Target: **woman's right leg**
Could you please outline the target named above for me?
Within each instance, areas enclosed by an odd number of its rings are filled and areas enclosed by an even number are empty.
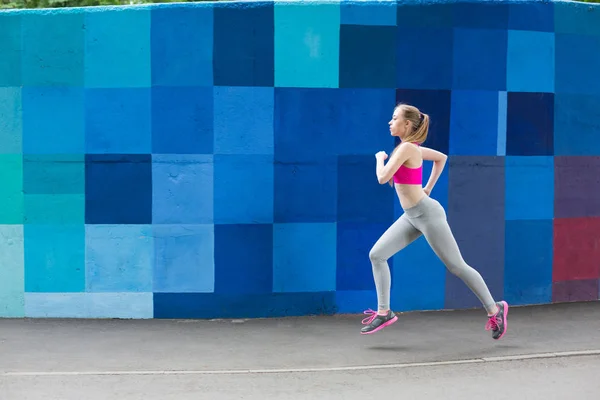
[[[387,260],[421,236],[421,232],[414,227],[409,221],[404,213],[384,233],[374,245],[369,254],[377,293],[378,303],[378,309],[377,314],[372,313],[372,317],[368,318],[363,321],[367,326],[360,331],[364,334],[374,333],[395,322],[398,319],[390,309],[391,274]]]

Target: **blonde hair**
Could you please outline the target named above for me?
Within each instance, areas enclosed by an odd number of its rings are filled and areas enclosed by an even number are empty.
[[[402,142],[409,142],[421,144],[425,142],[427,138],[429,130],[430,118],[426,113],[422,113],[417,107],[399,102],[394,109],[394,111],[400,109],[402,113],[403,118],[411,122],[412,124],[412,131],[404,138],[402,138]],[[398,148],[400,144],[398,144],[394,149],[390,155],[390,158]],[[389,182],[390,186],[393,186],[393,177]]]

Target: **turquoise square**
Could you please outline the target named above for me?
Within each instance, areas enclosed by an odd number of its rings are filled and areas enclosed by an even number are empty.
[[[507,156],[505,160],[505,220],[545,220],[554,218],[554,160],[552,156]]]
[[[25,245],[25,292],[83,292],[85,288],[85,270],[84,266],[85,244],[85,236],[84,225],[25,225],[24,229]]]
[[[50,155],[23,155],[23,190],[25,194],[81,194],[85,193],[85,160],[83,154],[66,154],[64,155],[56,154]]]
[[[21,86],[21,54],[22,44],[21,23],[22,15],[5,13],[0,15],[0,54],[2,55],[0,58],[0,87]]]
[[[23,129],[22,118],[22,97],[21,88],[15,87],[0,87],[0,154],[18,154],[22,153],[22,133]]]
[[[24,278],[24,237],[22,225],[0,225],[0,265],[2,277],[0,280],[0,318],[7,317],[16,318],[24,316],[24,291],[25,287]]]
[[[85,87],[90,88],[110,88],[149,87],[151,83],[151,30],[150,26],[151,16],[150,9],[130,9],[117,11],[88,12],[85,19],[86,33],[85,76]]]
[[[508,35],[507,68],[507,91],[520,92],[554,92],[554,78],[555,42],[554,33],[516,30],[509,30]]]
[[[84,82],[83,70],[85,49],[84,44],[84,12],[71,12],[69,13],[54,13],[24,14],[22,22],[22,78],[24,86],[82,86]]]
[[[327,3],[313,4],[275,3],[275,87],[297,87],[334,88],[338,87],[339,73],[340,8],[339,3]]]
[[[85,254],[86,292],[152,292],[153,288],[154,243],[151,225],[86,225],[85,230]]]
[[[313,292],[336,291],[336,248],[337,232],[335,223],[290,223],[288,224],[275,224],[273,234],[273,292]]]

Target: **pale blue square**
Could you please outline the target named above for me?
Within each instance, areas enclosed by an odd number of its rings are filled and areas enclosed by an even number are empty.
[[[274,108],[274,89],[270,87],[214,87],[214,154],[273,154],[274,150],[273,128]]]
[[[150,27],[151,19],[150,9],[129,9],[116,12],[104,12],[90,11],[86,13],[85,24],[86,28],[85,75],[85,86],[89,88],[104,88],[149,87],[151,83],[151,45],[150,41],[151,33]]]
[[[154,283],[154,292],[163,292],[180,293],[184,292],[203,293],[213,292],[215,275],[214,266],[214,226],[209,224],[203,225],[153,225],[155,248]]]
[[[507,68],[507,90],[515,92],[554,92],[554,76],[555,44],[554,33],[550,32],[540,32],[516,30],[509,30],[508,35]]]
[[[272,155],[214,155],[214,219],[216,224],[273,223],[274,187],[274,167]],[[231,191],[235,186],[235,196]]]
[[[0,154],[18,154],[22,153],[22,97],[21,88],[13,87],[0,87],[0,120]]]
[[[273,238],[273,292],[315,292],[336,291],[336,223],[291,223],[274,225]]]
[[[86,233],[85,269],[86,275],[86,291],[91,292],[152,292],[153,284],[154,246],[151,226],[147,225],[86,225],[85,229]]]
[[[24,234],[22,225],[0,225],[0,266],[2,278],[0,280],[0,318],[7,317],[24,317],[24,291],[25,287],[24,268]]]
[[[552,219],[554,215],[554,160],[552,156],[507,156],[505,160],[505,220],[539,220]]]
[[[112,293],[25,293],[25,316],[29,318],[109,318],[132,319],[146,319],[153,318],[153,293],[149,292],[141,293]]]
[[[27,154],[85,154],[84,89],[80,87],[24,87],[23,92],[23,152]]]
[[[338,87],[339,75],[340,3],[308,4],[299,4],[292,2],[275,3],[275,56],[274,63],[276,87],[295,87],[334,88]]]
[[[213,224],[213,155],[158,155],[154,154],[152,165],[152,215],[154,224]]]
[[[22,57],[21,61],[22,75],[22,82],[24,86],[83,86],[84,80],[84,64],[85,52],[84,38],[86,30],[84,28],[84,13],[80,10],[67,13],[40,13],[23,15],[22,22]],[[120,66],[120,62],[113,61],[113,65]]]

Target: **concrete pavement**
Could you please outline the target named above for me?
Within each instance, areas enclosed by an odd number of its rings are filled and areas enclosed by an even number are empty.
[[[493,341],[485,329],[485,313],[479,310],[401,314],[396,324],[374,335],[366,336],[359,335],[361,316],[311,317],[239,321],[107,320],[0,320],[0,393],[11,394],[5,400],[38,399],[111,399],[118,395],[119,399],[224,399],[305,398],[310,394],[347,399],[362,398],[373,390],[373,382],[382,390],[408,394],[411,400],[444,394],[445,398],[479,398],[497,373],[505,376],[513,393],[532,393],[514,398],[540,399],[561,398],[593,399],[589,391],[600,393],[600,380],[589,378],[600,374],[600,356],[593,356],[486,363],[482,358],[589,350],[600,350],[600,302],[528,307],[512,307],[509,314],[509,331],[502,341]],[[446,361],[459,363],[413,367],[407,364]],[[579,389],[579,397],[571,397]],[[546,390],[551,396],[541,396]],[[381,369],[370,367],[388,365]],[[574,389],[573,382],[581,384]],[[94,387],[98,392],[90,394]]]

